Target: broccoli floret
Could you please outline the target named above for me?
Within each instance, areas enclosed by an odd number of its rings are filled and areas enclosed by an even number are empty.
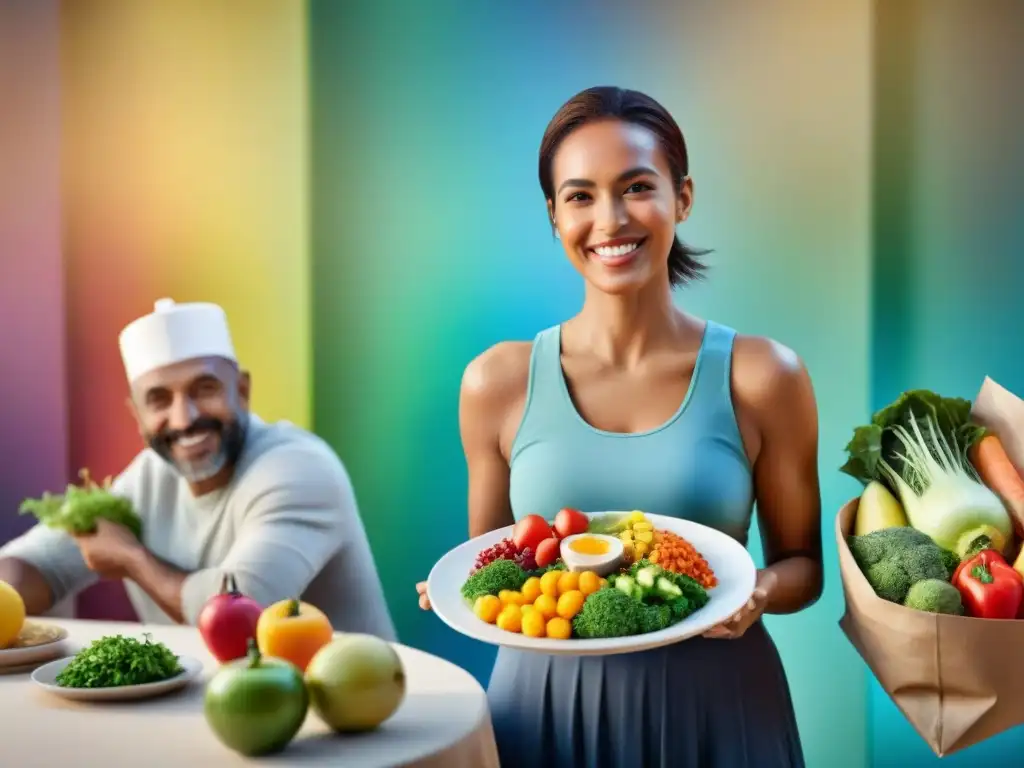
[[[534,576],[539,577],[552,570],[562,571],[566,570],[565,564],[560,559],[554,563],[548,565],[541,568],[538,568],[529,573],[528,576]]]
[[[641,629],[643,618],[642,604],[619,590],[609,586],[601,589],[587,597],[582,608],[573,621],[573,629],[580,638],[598,638],[621,637],[638,634]]]
[[[462,595],[472,601],[483,595],[496,595],[502,590],[519,591],[528,577],[526,572],[513,561],[505,559],[497,559],[479,569],[472,574],[463,585],[461,589]]]
[[[903,603],[912,585],[922,580],[933,579],[948,581],[953,573],[951,554],[933,542],[926,534],[909,527],[899,527],[880,530],[861,536],[850,536],[848,540],[852,554],[878,596],[893,602]]]
[[[860,567],[864,569],[887,558],[894,549],[903,550],[916,545],[929,544],[936,546],[927,535],[911,527],[904,526],[884,529],[860,536],[848,536],[847,542],[855,559]]]
[[[960,558],[954,553],[944,548],[940,548],[940,555],[943,563],[948,573],[948,579],[952,579],[953,575],[960,564]]]
[[[869,583],[876,594],[883,599],[894,602],[902,602],[913,583],[905,568],[897,561],[891,559],[880,562],[868,567],[864,572]]]
[[[640,620],[640,632],[645,633],[657,631],[665,628],[675,623],[672,609],[669,604],[663,604],[653,605],[644,605],[641,607]],[[685,602],[685,598],[680,599]]]
[[[907,607],[922,611],[953,615],[962,615],[964,611],[960,592],[948,582],[938,579],[925,579],[912,585],[908,592],[904,603]]]

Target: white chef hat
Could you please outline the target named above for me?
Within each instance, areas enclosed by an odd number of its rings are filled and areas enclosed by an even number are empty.
[[[122,330],[119,336],[119,345],[123,362],[129,382],[133,382],[143,375],[155,369],[187,360],[204,357],[220,357],[236,362],[235,353],[225,312],[220,306],[210,303],[175,303],[172,299],[164,298],[155,302],[154,311],[133,321]]]

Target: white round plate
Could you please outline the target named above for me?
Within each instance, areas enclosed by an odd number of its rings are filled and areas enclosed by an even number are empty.
[[[452,629],[477,640],[496,645],[551,654],[580,655],[605,655],[642,651],[671,644],[699,635],[729,618],[743,607],[753,593],[756,577],[756,568],[750,555],[740,543],[722,532],[690,521],[659,515],[644,515],[655,529],[670,531],[688,540],[708,562],[718,580],[717,586],[709,591],[709,603],[679,623],[659,631],[626,637],[599,639],[566,639],[534,638],[502,630],[479,619],[459,590],[468,577],[479,552],[512,535],[512,526],[480,536],[453,549],[434,566],[428,578],[427,594],[434,612]],[[609,513],[593,513],[590,517]]]
[[[71,688],[59,686],[56,682],[57,676],[75,657],[68,657],[54,661],[35,670],[31,676],[32,681],[42,689],[66,699],[77,701],[120,701],[141,699],[159,696],[184,687],[203,672],[203,664],[198,660],[190,657],[180,656],[179,661],[184,671],[176,676],[167,680],[146,684],[100,688]]]
[[[21,669],[30,665],[47,661],[64,655],[68,633],[66,629],[55,625],[33,620],[26,620],[19,636],[12,647],[0,650],[0,673],[9,669]]]

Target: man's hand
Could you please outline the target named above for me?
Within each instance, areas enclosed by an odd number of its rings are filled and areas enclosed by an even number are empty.
[[[101,518],[97,523],[97,530],[93,533],[74,537],[87,566],[103,579],[123,579],[127,577],[129,567],[144,550],[143,546],[133,534],[125,527]]]

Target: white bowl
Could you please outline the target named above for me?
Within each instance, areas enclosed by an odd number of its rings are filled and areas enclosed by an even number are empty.
[[[709,603],[679,623],[659,631],[626,637],[598,639],[568,639],[536,638],[503,630],[478,618],[460,592],[479,552],[512,535],[512,526],[490,532],[456,547],[437,562],[428,577],[427,593],[435,614],[455,631],[485,643],[548,654],[601,655],[635,652],[672,644],[701,634],[731,617],[750,599],[756,580],[756,568],[752,558],[743,545],[725,533],[694,522],[677,518],[649,514],[645,516],[656,530],[668,530],[686,539],[705,557],[718,579],[717,586],[708,591]]]

